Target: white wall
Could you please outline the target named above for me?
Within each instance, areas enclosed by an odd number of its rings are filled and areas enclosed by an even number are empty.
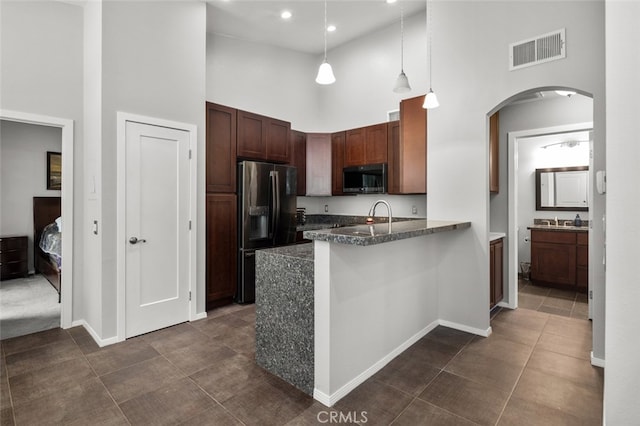
[[[640,363],[638,363],[640,318],[637,302],[640,298],[638,259],[640,258],[640,222],[631,219],[640,208],[640,193],[637,186],[640,181],[640,120],[640,108],[632,93],[640,93],[640,52],[638,48],[640,41],[640,2],[608,1],[606,2],[607,54],[606,58],[607,78],[607,227],[606,348],[606,362],[604,395],[605,423],[609,425],[627,425],[640,423],[640,405],[638,401],[637,385],[640,380]]]
[[[517,104],[509,104],[500,109],[499,116],[500,193],[490,195],[490,230],[497,232],[508,232],[508,190],[509,186],[508,175],[508,157],[513,155],[513,147],[508,147],[508,133],[547,128],[578,123],[593,122],[593,99],[577,94],[569,98],[559,98],[552,100],[540,102],[529,102]],[[525,197],[535,197],[535,193],[525,187],[519,187],[518,192]]]
[[[101,333],[103,338],[116,336],[116,241],[115,237],[117,204],[116,183],[116,112],[119,111],[198,125],[198,204],[197,219],[198,231],[197,276],[198,312],[205,311],[205,281],[204,160],[204,136],[206,13],[205,4],[198,2],[131,2],[103,2],[102,29],[102,144],[101,149],[102,185],[102,227],[103,233],[102,256],[103,277],[102,290],[103,321]]]
[[[425,28],[426,16],[423,11],[404,19],[404,69],[413,91],[401,94],[392,91],[400,69],[399,29],[397,23],[374,33],[347,43],[331,50],[328,54],[328,59],[333,68],[337,81],[333,85],[321,87],[322,113],[322,120],[317,131],[330,132],[359,127],[386,121],[388,111],[398,109],[401,100],[425,94],[427,90],[426,32]],[[316,77],[317,65],[312,74]]]
[[[47,190],[47,151],[56,152],[61,152],[62,144],[62,133],[60,128],[28,124],[1,120],[0,125],[0,235],[6,236],[13,235],[25,235],[29,238],[28,267],[30,272],[34,272],[34,259],[33,196],[60,197],[62,192],[58,190]]]
[[[319,87],[314,81],[317,68],[317,58],[309,55],[263,44],[244,41],[219,35],[207,34],[207,70],[206,99],[209,101],[291,122],[294,129],[306,132],[316,132],[321,115],[319,97]]]
[[[0,108],[8,110],[74,120],[74,191],[79,194],[83,189],[84,178],[82,166],[84,153],[83,146],[83,89],[82,85],[83,71],[83,11],[81,6],[53,1],[0,1],[0,53],[1,57],[0,90]],[[73,212],[74,219],[73,308],[73,320],[83,317],[82,295],[84,220],[82,203],[76,201]]]

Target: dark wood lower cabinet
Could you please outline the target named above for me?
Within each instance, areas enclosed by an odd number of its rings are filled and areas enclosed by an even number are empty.
[[[577,233],[577,247],[576,286],[578,291],[587,292],[588,288],[588,233]]]
[[[503,290],[503,252],[504,248],[503,239],[501,238],[490,242],[490,309],[491,309],[504,298]]]
[[[562,288],[577,291],[586,292],[588,287],[588,232],[545,230],[531,229],[531,280],[536,284],[545,286]]]
[[[206,250],[206,310],[232,303],[236,291],[237,281],[237,194],[211,194],[206,195],[206,231],[207,235]]]

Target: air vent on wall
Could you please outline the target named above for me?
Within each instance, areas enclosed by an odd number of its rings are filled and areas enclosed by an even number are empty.
[[[566,57],[565,28],[529,39],[520,41],[509,45],[509,69],[514,70],[539,64],[564,58]]]
[[[387,120],[388,122],[400,120],[400,113],[399,109],[396,110],[388,111],[387,114]]]

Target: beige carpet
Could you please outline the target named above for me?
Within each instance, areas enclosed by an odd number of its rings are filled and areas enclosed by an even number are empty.
[[[57,292],[42,275],[34,275],[27,278],[19,278],[0,282],[0,336],[1,340],[58,327],[60,326],[60,306]]]

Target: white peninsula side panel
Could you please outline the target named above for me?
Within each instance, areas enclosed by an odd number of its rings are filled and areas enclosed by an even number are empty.
[[[438,325],[438,284],[437,277],[439,234],[362,247],[346,244],[338,244],[315,240],[315,347],[314,398],[329,407],[379,370],[391,360]]]

